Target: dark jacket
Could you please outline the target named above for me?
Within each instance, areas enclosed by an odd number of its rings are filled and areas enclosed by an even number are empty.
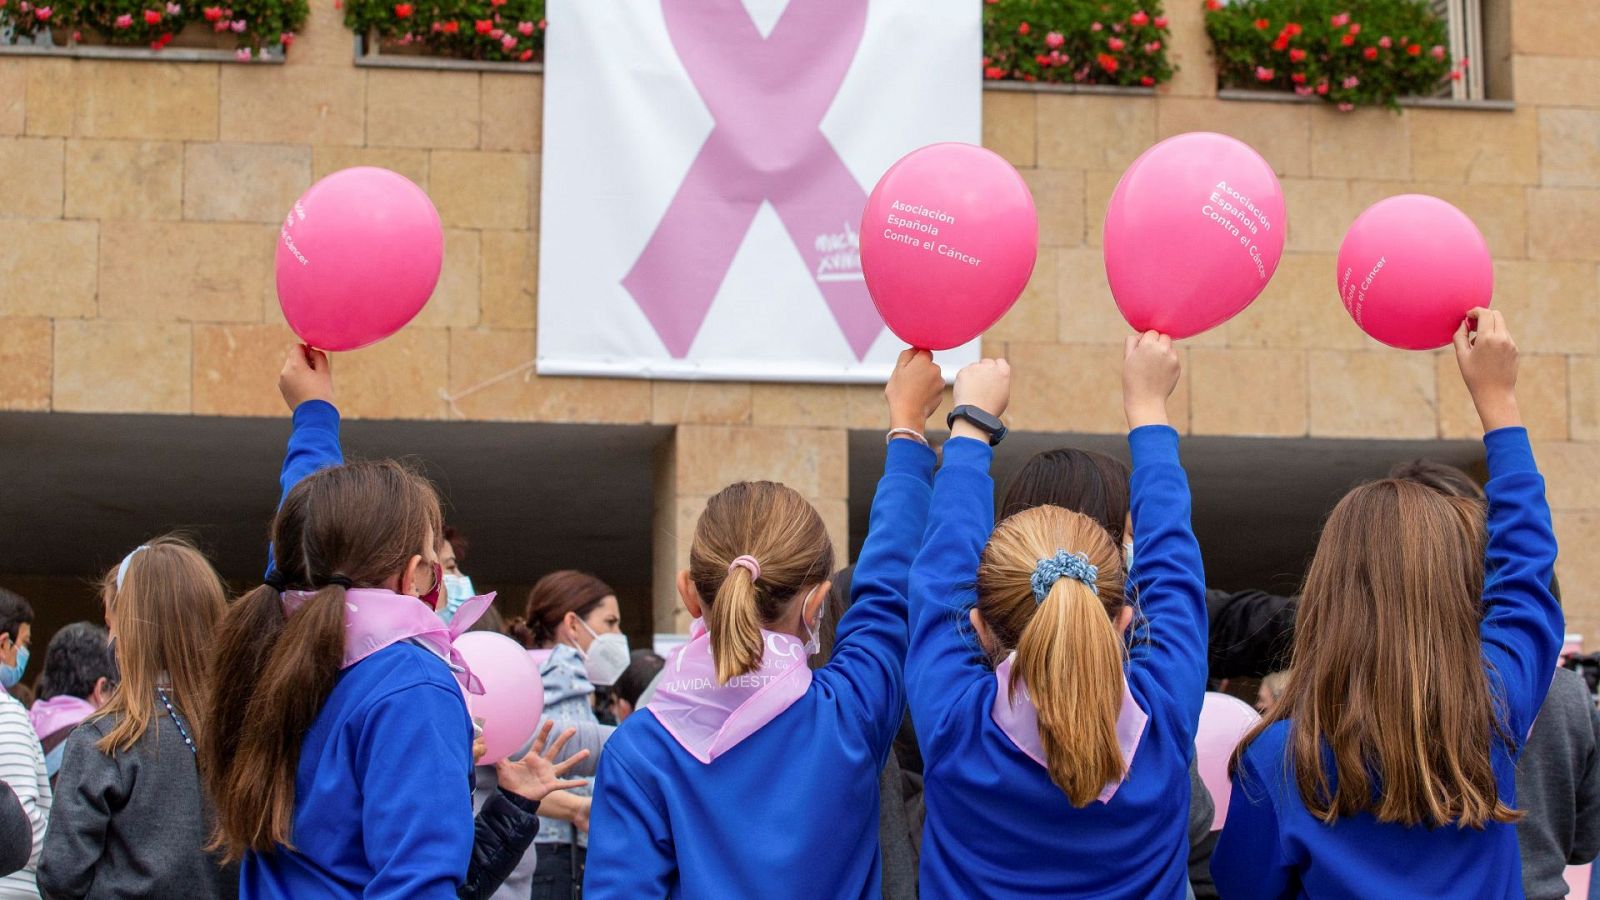
[[[1299,598],[1273,595],[1254,590],[1238,592],[1207,590],[1206,597],[1209,625],[1209,678],[1213,681],[1241,677],[1260,677],[1288,667]]]
[[[1566,897],[1565,867],[1589,863],[1600,851],[1600,716],[1583,678],[1570,670],[1558,669],[1516,767],[1517,805],[1527,815],[1517,826],[1524,889],[1529,900]]]
[[[499,888],[532,844],[539,829],[538,804],[518,795],[496,788],[485,801],[474,822],[474,842],[465,883],[459,889],[458,896],[464,900],[485,900]]]
[[[222,866],[204,848],[209,840],[214,813],[202,787],[195,757],[173,718],[155,701],[149,728],[131,750],[108,755],[95,746],[119,721],[115,715],[87,719],[68,737],[38,872],[39,887],[46,896],[80,898],[172,897],[234,899],[239,891],[238,866]]]
[[[15,792],[10,786],[0,781],[0,877],[20,870],[27,866],[32,850],[32,826]]]

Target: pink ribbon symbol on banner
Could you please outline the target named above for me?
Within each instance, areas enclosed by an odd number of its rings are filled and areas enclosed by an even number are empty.
[[[763,38],[740,0],[661,0],[672,44],[715,123],[657,228],[622,283],[641,308],[674,358],[686,356],[763,201],[770,202],[806,263],[832,315],[859,360],[883,328],[855,264],[842,272],[833,267],[842,244],[853,243],[867,196],[819,128],[858,50],[865,27],[867,0],[791,0],[768,37]]]

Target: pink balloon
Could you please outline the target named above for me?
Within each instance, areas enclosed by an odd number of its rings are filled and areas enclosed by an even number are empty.
[[[1104,224],[1103,253],[1110,289],[1123,316],[1136,331],[1156,330],[1175,338],[1186,338],[1222,324],[1248,306],[1267,285],[1281,258],[1287,228],[1282,189],[1270,165],[1248,145],[1225,135],[1197,132],[1174,136],[1150,148],[1127,168],[1110,199]]]
[[[1241,739],[1261,717],[1250,705],[1230,695],[1208,691],[1204,696],[1196,739],[1197,767],[1202,780],[1213,798],[1215,809],[1211,831],[1219,830],[1225,821],[1231,796],[1231,780],[1228,774],[1230,760]]]
[[[1387,198],[1369,207],[1351,224],[1338,253],[1337,274],[1340,297],[1347,311],[1363,331],[1380,342],[1401,349],[1424,350],[1446,346],[1470,309],[1490,306],[1493,290],[1493,267],[1487,243],[1470,218],[1449,203],[1428,195],[1410,194]]]
[[[443,234],[439,217],[427,194],[402,175],[378,167],[356,167],[335,172],[316,182],[294,205],[282,225],[276,251],[276,284],[281,307],[289,326],[308,344],[322,350],[347,351],[370,345],[398,331],[424,307],[438,281],[443,255]]]
[[[454,641],[472,673],[480,679],[484,688],[482,696],[467,692],[466,699],[472,717],[482,720],[483,737],[487,750],[479,764],[489,765],[518,751],[531,740],[539,723],[543,707],[543,689],[537,666],[522,645],[508,637],[494,632],[474,631],[462,635]]]
[[[917,149],[894,164],[879,181],[867,201],[860,232],[861,265],[869,293],[886,325],[902,340],[920,349],[941,350],[961,346],[984,332],[1009,310],[1029,282],[1037,254],[1038,226],[1032,196],[1018,172],[993,151],[964,143],[940,143]]]

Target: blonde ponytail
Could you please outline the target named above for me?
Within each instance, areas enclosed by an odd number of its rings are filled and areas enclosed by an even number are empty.
[[[718,683],[725,684],[733,678],[755,671],[759,667],[764,648],[757,606],[757,591],[754,576],[742,567],[732,567],[724,579],[706,613]]]
[[[1095,801],[1107,783],[1119,780],[1126,770],[1116,732],[1124,688],[1125,647],[1115,621],[1125,605],[1121,551],[1103,527],[1085,515],[1052,506],[1039,506],[1007,518],[996,528],[984,552],[978,573],[978,611],[993,642],[990,651],[997,662],[1015,649],[1016,659],[1008,688],[1014,695],[1025,690],[1035,710],[1050,777],[1077,808]]]
[[[1097,798],[1106,784],[1120,779],[1126,771],[1115,729],[1122,699],[1124,645],[1096,592],[1084,582],[1063,577],[1056,582],[1020,636],[1010,690],[1018,691],[1018,680],[1025,684],[1037,713],[1039,732],[1052,781],[1065,792],[1074,807],[1083,807]]]
[[[826,582],[833,570],[833,549],[827,530],[816,510],[797,491],[773,482],[741,482],[730,485],[711,498],[697,523],[690,551],[689,577],[705,609],[705,618],[719,685],[758,669],[765,652],[762,628],[781,619],[806,590]]]

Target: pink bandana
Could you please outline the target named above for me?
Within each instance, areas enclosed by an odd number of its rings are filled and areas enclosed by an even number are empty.
[[[1019,681],[1015,697],[1011,697],[1011,672],[1016,655],[1014,651],[996,670],[998,688],[991,714],[992,718],[1015,746],[1041,766],[1048,766],[1038,729],[1037,713],[1024,684]],[[1117,721],[1116,729],[1125,769],[1123,778],[1107,784],[1097,799],[1102,803],[1108,803],[1126,778],[1148,721],[1148,716],[1136,703],[1125,681],[1122,704]]]
[[[74,696],[62,694],[45,700],[37,701],[28,711],[29,717],[37,736],[42,740],[51,736],[62,729],[74,726],[81,722],[96,711],[96,707],[88,701]]]
[[[709,763],[764,727],[806,693],[813,679],[802,642],[791,635],[762,631],[765,647],[759,669],[718,686],[708,631],[700,618],[691,625],[690,639],[669,661],[647,709],[687,751],[702,763]]]
[[[484,691],[481,682],[470,670],[453,643],[492,605],[495,594],[475,596],[462,604],[448,624],[417,598],[382,589],[354,588],[346,591],[345,614],[346,639],[342,668],[347,668],[378,651],[401,641],[412,640],[433,652],[449,664],[457,680],[470,694],[481,695]],[[292,615],[314,592],[288,591],[282,595],[286,615]]]

